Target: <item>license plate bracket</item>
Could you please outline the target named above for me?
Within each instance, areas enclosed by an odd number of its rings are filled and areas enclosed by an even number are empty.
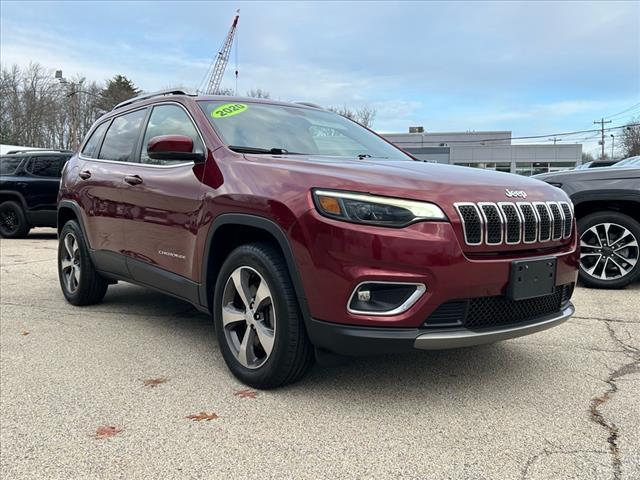
[[[510,279],[507,290],[507,296],[513,300],[520,300],[554,294],[555,289],[557,260],[555,257],[546,257],[533,260],[516,260],[511,263]]]

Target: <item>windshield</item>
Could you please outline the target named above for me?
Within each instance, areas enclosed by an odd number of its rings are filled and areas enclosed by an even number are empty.
[[[199,103],[207,117],[229,148],[238,152],[274,154],[302,154],[393,160],[411,161],[411,158],[358,124],[332,112],[303,107],[244,102],[233,102],[214,101]]]
[[[633,156],[635,157],[630,157],[619,162],[614,165],[614,167],[623,167],[640,166],[640,156]]]

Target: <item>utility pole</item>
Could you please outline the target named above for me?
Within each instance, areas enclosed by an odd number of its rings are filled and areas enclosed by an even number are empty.
[[[554,138],[549,138],[549,141],[553,141],[554,145],[559,141],[562,141],[562,139],[557,137],[552,137]]]
[[[592,123],[596,124],[600,124],[601,126],[601,159],[604,160],[605,152],[604,154],[605,149],[604,132],[604,125],[612,122],[611,120],[605,121],[603,117],[600,121],[595,121]]]

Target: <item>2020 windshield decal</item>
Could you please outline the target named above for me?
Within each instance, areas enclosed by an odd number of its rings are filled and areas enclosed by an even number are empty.
[[[239,114],[245,111],[249,107],[245,104],[235,103],[228,103],[230,104],[225,104],[218,107],[211,112],[211,118],[225,118]]]

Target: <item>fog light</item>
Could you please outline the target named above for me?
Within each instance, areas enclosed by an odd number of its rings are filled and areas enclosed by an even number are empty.
[[[366,302],[370,301],[371,297],[371,292],[368,290],[358,290],[357,292],[358,300],[362,302]]]
[[[404,312],[410,308],[420,297],[426,290],[425,284],[415,283],[381,282],[365,282],[358,285],[354,290],[349,301],[348,310],[351,313],[373,315],[396,315]]]

